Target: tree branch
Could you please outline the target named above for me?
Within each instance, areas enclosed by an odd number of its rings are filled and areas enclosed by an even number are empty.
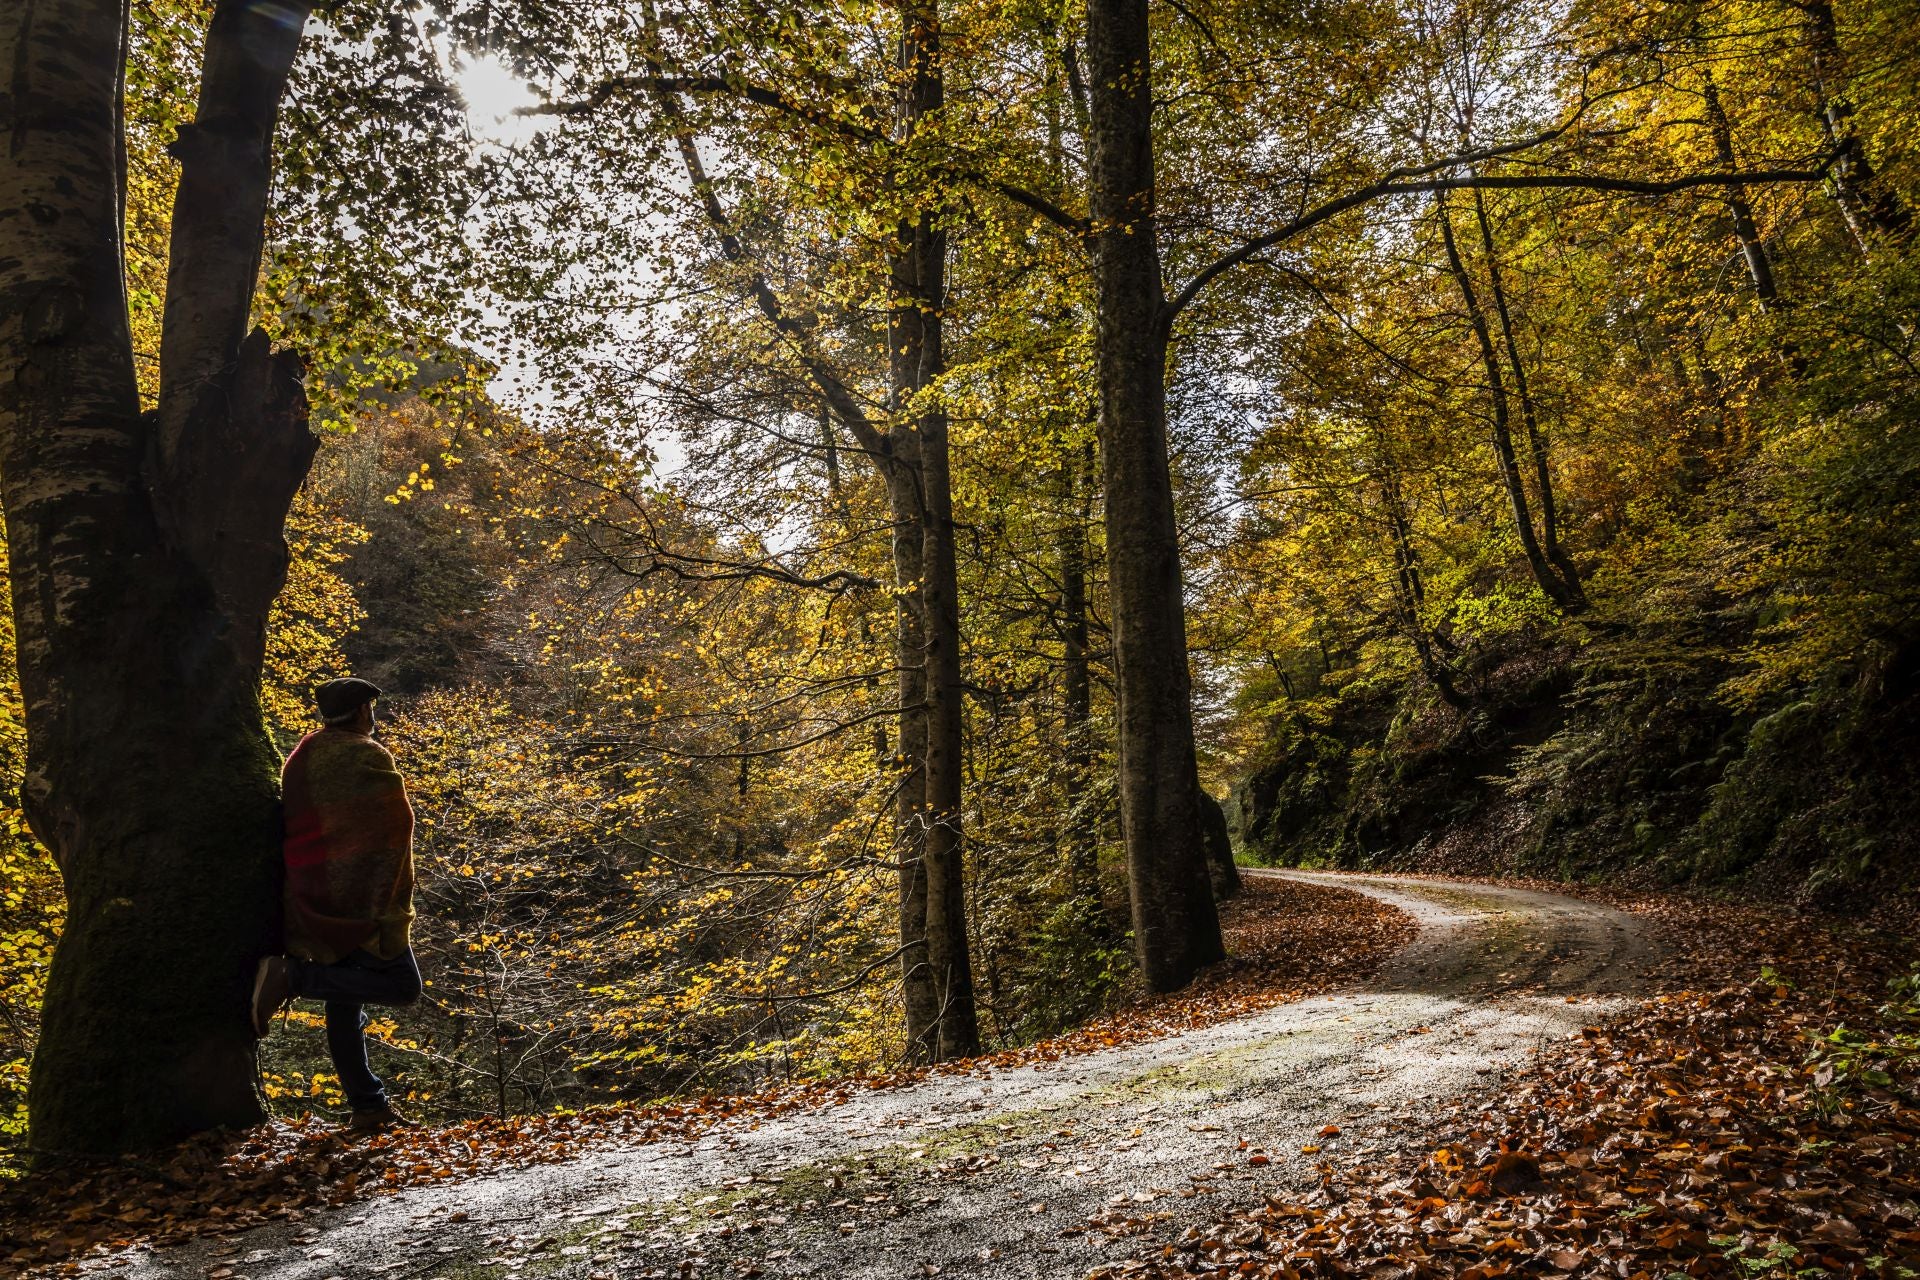
[[[690,125],[672,92],[660,89],[656,94],[661,113],[667,120],[692,186],[727,262],[749,269],[749,290],[761,312],[778,333],[792,342],[809,375],[835,415],[877,461],[886,462],[892,455],[886,436],[863,409],[854,394],[815,349],[811,332],[806,325],[789,317],[767,279],[740,242],[700,158]]]
[[[1428,178],[1412,181],[1388,178],[1331,200],[1220,257],[1196,274],[1168,305],[1166,320],[1170,324],[1216,277],[1338,215],[1378,199],[1391,196],[1477,189],[1580,189],[1623,194],[1658,196],[1698,187],[1755,185],[1776,182],[1817,182],[1825,179],[1838,155],[1830,154],[1814,169],[1782,169],[1745,172],[1696,174],[1674,180],[1656,181],[1571,174],[1473,175],[1457,178]],[[1460,163],[1459,157],[1424,168],[1421,172],[1431,172]]]
[[[196,118],[168,149],[183,165],[173,213],[156,419],[146,465],[156,514],[169,539],[204,573],[235,625],[233,639],[248,662],[257,665],[264,650],[266,611],[284,583],[288,553],[282,531],[288,507],[309,469],[319,441],[309,431],[303,360],[295,351],[274,351],[265,330],[248,327],[262,253],[276,119],[310,4],[267,5],[221,0],[209,25]]]
[[[677,132],[685,125],[676,100],[679,94],[734,96],[868,145],[890,145],[890,140],[883,131],[836,114],[808,106],[777,91],[736,76],[676,76],[657,74],[615,77],[597,84],[581,99],[522,107],[515,114],[571,116],[588,115],[625,93],[646,93],[656,96]],[[1085,234],[1089,223],[1030,190],[965,167],[955,171],[970,182],[984,186],[1075,234]]]
[[[602,547],[595,547],[602,561],[624,576],[643,579],[664,572],[681,581],[707,583],[761,579],[803,588],[830,591],[840,596],[852,590],[878,590],[884,585],[873,578],[846,570],[837,570],[818,576],[802,575],[773,564],[759,564],[724,561],[653,549],[643,557],[633,557]]]

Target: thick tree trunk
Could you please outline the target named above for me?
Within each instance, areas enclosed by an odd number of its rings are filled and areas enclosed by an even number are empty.
[[[924,544],[925,663],[928,703],[926,815],[927,949],[939,1010],[936,1056],[939,1060],[976,1055],[980,1047],[965,909],[963,802],[964,690],[961,668],[956,565],[948,465],[947,420],[943,410],[919,416],[927,505]],[[940,344],[937,318],[932,319],[925,340],[935,362]]]
[[[1544,555],[1537,537],[1511,436],[1509,404],[1501,365],[1495,350],[1486,318],[1454,237],[1450,213],[1443,198],[1436,201],[1436,213],[1449,268],[1460,291],[1468,319],[1477,342],[1489,388],[1492,416],[1492,441],[1504,491],[1508,497],[1519,541],[1535,580],[1547,596],[1563,609],[1572,613],[1577,607]]]
[[[44,1156],[144,1149],[204,1128],[259,1121],[246,993],[254,961],[278,945],[278,760],[264,730],[258,697],[267,610],[285,578],[284,515],[313,455],[299,362],[245,329],[262,242],[274,120],[307,7],[220,3],[210,25],[197,122],[182,131],[158,413],[139,413],[123,283],[121,83],[125,15],[120,0],[18,6],[0,27],[0,64],[13,68],[0,192],[0,487],[6,509],[29,758],[25,803],[35,833],[55,855],[66,883],[69,913],[53,962],[30,1090],[30,1145]]]
[[[1089,127],[1100,422],[1119,728],[1119,786],[1136,947],[1148,984],[1157,991],[1176,990],[1224,955],[1215,908],[1207,886],[1194,741],[1180,561],[1170,475],[1165,410],[1165,366],[1170,326],[1156,241],[1148,0],[1090,0],[1088,12]]]
[[[917,437],[899,431],[890,436],[890,469],[886,475],[894,524],[892,536],[896,587],[895,660],[899,711],[895,768],[895,855],[900,868],[899,929],[904,1006],[910,1057],[918,1061],[931,1060],[937,1051],[941,1003],[928,950],[927,815],[928,688],[923,598],[924,562],[918,486],[919,454]]]
[[[1560,543],[1558,509],[1552,478],[1547,442],[1539,426],[1537,410],[1530,391],[1513,324],[1491,226],[1482,192],[1474,189],[1476,219],[1488,265],[1490,287],[1511,371],[1534,469],[1541,526],[1542,550],[1559,575],[1572,611],[1585,610],[1589,604],[1577,569]]]

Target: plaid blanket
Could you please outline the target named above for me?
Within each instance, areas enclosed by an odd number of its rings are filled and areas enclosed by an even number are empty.
[[[382,958],[396,958],[408,945],[413,912],[412,815],[401,777],[387,751],[369,737],[331,726],[307,735],[296,747],[283,766],[286,937],[288,954],[330,964],[362,947]]]

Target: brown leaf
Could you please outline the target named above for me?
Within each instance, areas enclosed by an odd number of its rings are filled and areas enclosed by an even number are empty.
[[[1495,1190],[1505,1195],[1527,1195],[1538,1194],[1550,1188],[1543,1176],[1538,1159],[1533,1155],[1521,1152],[1511,1152],[1499,1156],[1489,1175],[1488,1181]]]

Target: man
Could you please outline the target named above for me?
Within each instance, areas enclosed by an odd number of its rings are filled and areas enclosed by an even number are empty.
[[[310,998],[325,1003],[327,1044],[358,1131],[375,1131],[406,1122],[388,1102],[382,1081],[370,1069],[364,1033],[366,1004],[401,1006],[418,1000],[423,986],[410,945],[413,816],[392,757],[371,736],[378,688],[361,679],[330,680],[315,689],[315,702],[325,725],[301,740],[283,766],[286,955],[261,960],[254,987],[252,1011],[255,1034],[265,1037],[276,1012],[290,997]]]

